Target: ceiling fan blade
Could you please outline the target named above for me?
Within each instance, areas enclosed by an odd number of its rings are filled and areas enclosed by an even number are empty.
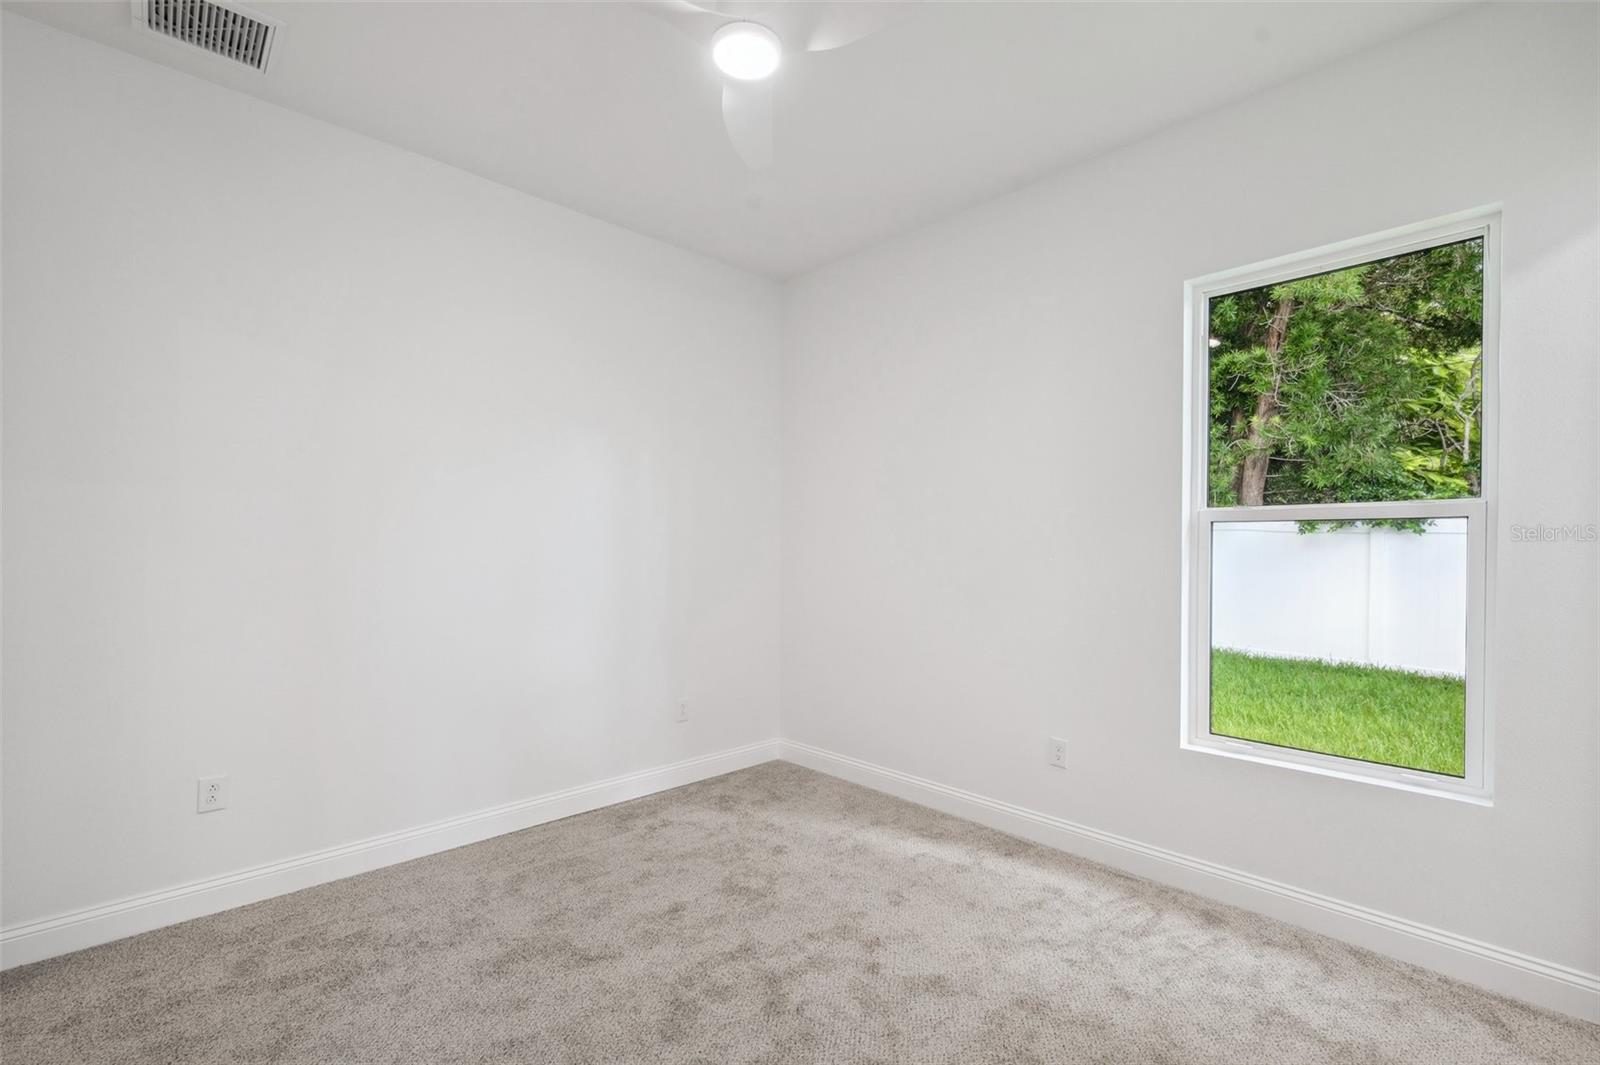
[[[795,40],[794,46],[810,52],[828,51],[853,43],[912,17],[916,12],[916,4],[901,2],[876,2],[861,0],[861,2],[782,5],[786,8],[809,9],[811,24],[805,34]]]
[[[685,0],[637,0],[634,6],[664,21],[680,32],[701,43],[706,42],[718,26],[727,21],[726,17],[719,14],[710,6]]]
[[[917,5],[906,2],[883,2],[879,0],[852,0],[848,2],[783,2],[739,0],[634,0],[636,5],[698,40],[707,40],[717,27],[732,21],[753,21],[772,29],[780,38],[787,53],[827,51],[848,45],[913,16]]]
[[[724,17],[718,12],[716,3],[701,3],[690,0],[638,0],[638,5],[664,14],[690,17],[707,16]]]
[[[723,118],[729,138],[736,152],[752,171],[766,170],[773,162],[773,91],[771,82],[745,82],[729,81],[724,84],[722,96]]]

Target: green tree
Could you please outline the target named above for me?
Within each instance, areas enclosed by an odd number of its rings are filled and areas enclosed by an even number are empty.
[[[1482,239],[1475,239],[1217,298],[1210,306],[1210,503],[1214,506],[1317,503],[1463,497],[1479,493],[1481,452]]]

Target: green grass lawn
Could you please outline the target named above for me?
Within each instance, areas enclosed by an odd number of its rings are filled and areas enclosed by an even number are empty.
[[[1214,734],[1457,776],[1464,776],[1464,681],[1458,678],[1427,675],[1392,669],[1252,655],[1237,651],[1213,650],[1211,666],[1211,730]]]

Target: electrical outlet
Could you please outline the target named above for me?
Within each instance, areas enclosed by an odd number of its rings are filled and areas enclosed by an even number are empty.
[[[1056,768],[1065,769],[1067,764],[1067,739],[1052,736],[1049,747],[1049,764]]]
[[[688,721],[688,701],[684,699],[677,700],[675,711],[675,721],[678,723],[684,723]]]
[[[197,780],[197,812],[201,814],[227,808],[228,802],[228,778],[224,776],[203,777]]]

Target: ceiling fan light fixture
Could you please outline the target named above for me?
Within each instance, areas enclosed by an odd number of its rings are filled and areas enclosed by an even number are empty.
[[[727,24],[718,29],[712,39],[712,57],[717,68],[729,77],[739,80],[751,81],[764,79],[776,71],[781,61],[782,51],[780,39],[771,29],[753,22],[741,21]]]

